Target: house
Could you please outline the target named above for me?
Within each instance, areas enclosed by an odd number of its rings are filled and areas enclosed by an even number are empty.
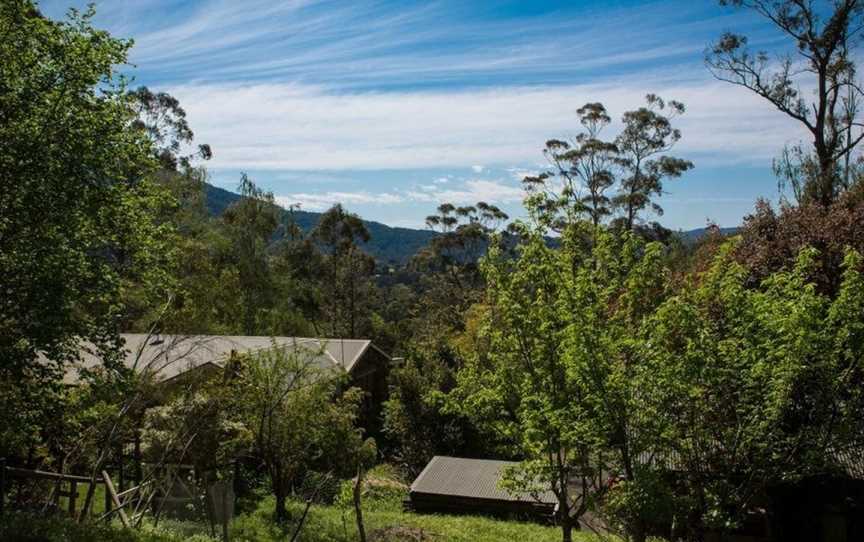
[[[514,462],[495,460],[434,456],[411,485],[407,506],[417,512],[491,515],[499,517],[538,520],[545,522],[552,522],[557,500],[551,490],[535,494],[523,493],[512,493],[502,489],[500,485],[505,469],[519,464]]]
[[[315,365],[321,369],[348,373],[350,385],[358,387],[366,393],[361,409],[361,420],[369,431],[374,432],[378,429],[381,407],[387,396],[387,380],[391,358],[369,340],[284,337],[185,335],[121,334],[124,345],[122,361],[126,367],[141,374],[149,373],[156,382],[169,385],[222,374],[232,355],[248,354],[273,348],[284,348],[304,357],[304,361]],[[85,346],[81,348],[80,361],[67,370],[64,381],[73,385],[80,377],[81,371],[101,367],[102,359]]]

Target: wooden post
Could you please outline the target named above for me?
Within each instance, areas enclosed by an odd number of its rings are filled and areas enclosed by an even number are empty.
[[[78,482],[72,480],[69,484],[69,516],[73,518],[75,517],[75,502],[78,498]]]
[[[117,454],[118,458],[118,474],[119,488],[120,492],[125,491],[126,487],[125,473],[124,464],[124,454],[123,443],[121,442],[118,446],[118,450]]]
[[[4,512],[6,492],[6,458],[0,458],[0,516],[2,516]]]
[[[55,511],[59,511],[61,509],[60,504],[60,500],[63,487],[63,477],[56,479],[53,495],[53,502],[55,509]]]
[[[130,527],[129,521],[123,508],[111,479],[106,471],[102,471],[102,475],[106,486],[106,493],[109,493],[114,506],[115,507],[123,525],[126,529]]]
[[[110,517],[109,513],[112,509],[111,502],[111,496],[106,485],[103,496],[104,498],[104,509],[103,513],[105,514],[106,522],[110,522]]]

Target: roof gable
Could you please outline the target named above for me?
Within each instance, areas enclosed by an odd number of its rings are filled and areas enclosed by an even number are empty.
[[[158,375],[159,380],[169,380],[193,369],[209,364],[221,367],[230,357],[232,353],[251,353],[269,349],[274,346],[291,349],[301,349],[309,354],[311,362],[323,369],[341,369],[350,373],[372,344],[370,340],[346,339],[326,339],[294,337],[235,336],[184,335],[121,334],[125,350],[124,363],[127,368],[140,372],[150,372]],[[92,368],[101,365],[101,359],[85,346],[81,350],[81,360],[77,368]],[[65,381],[71,383],[77,380],[77,369],[67,373]]]

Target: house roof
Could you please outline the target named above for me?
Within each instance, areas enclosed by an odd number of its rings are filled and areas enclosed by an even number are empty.
[[[829,473],[841,474],[855,480],[864,480],[864,449],[853,447],[840,450],[834,449],[826,450],[824,460]],[[693,467],[688,465],[676,450],[665,450],[661,452],[642,452],[636,459],[642,464],[669,471],[683,471]],[[697,467],[703,472],[710,472],[711,466],[700,460]]]
[[[309,361],[324,369],[341,368],[350,373],[360,359],[372,345],[371,340],[347,339],[327,339],[292,337],[184,335],[121,334],[124,344],[124,362],[127,367],[141,372],[148,371],[155,373],[160,381],[170,380],[190,370],[206,366],[221,367],[230,357],[232,353],[249,353],[277,347],[299,350],[309,355]],[[79,369],[95,367],[101,365],[101,358],[85,346],[81,351],[81,360],[72,370],[68,371],[64,380],[69,384],[77,381]]]
[[[514,494],[499,487],[504,469],[519,464],[515,462],[481,459],[474,459],[440,456],[434,456],[410,487],[411,494],[418,493],[501,501],[524,502],[534,502],[554,504],[558,501],[550,490],[534,495],[528,493]]]

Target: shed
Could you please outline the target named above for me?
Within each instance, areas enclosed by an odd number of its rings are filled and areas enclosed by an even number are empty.
[[[508,461],[435,456],[426,466],[410,487],[408,507],[417,512],[491,515],[499,517],[539,520],[546,522],[552,522],[557,500],[551,491],[545,491],[538,494],[512,493],[501,488],[500,484],[505,469],[519,464]]]

